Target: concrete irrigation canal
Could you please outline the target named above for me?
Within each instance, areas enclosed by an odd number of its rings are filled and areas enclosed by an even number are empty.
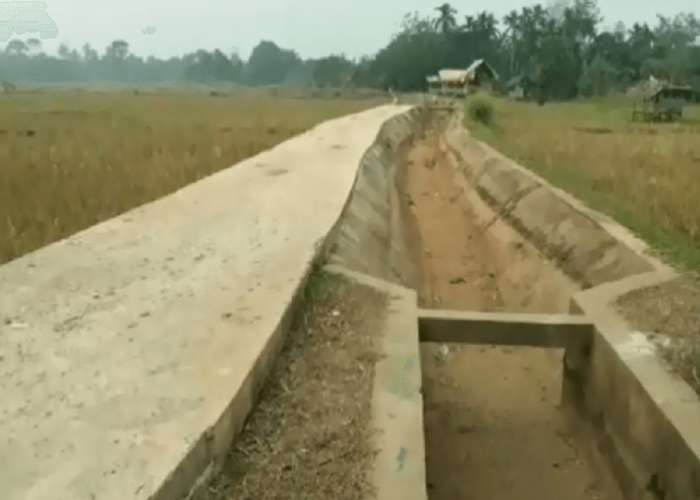
[[[700,499],[700,404],[690,388],[665,372],[655,353],[639,343],[611,305],[622,294],[674,278],[674,272],[646,254],[644,245],[619,226],[469,136],[458,110],[386,106],[328,122],[275,148],[159,200],[0,267],[0,483],[4,500],[95,499],[347,499],[690,500]]]

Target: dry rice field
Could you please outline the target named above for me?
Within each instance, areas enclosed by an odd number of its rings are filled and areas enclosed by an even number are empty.
[[[152,94],[126,91],[100,92],[76,92],[18,93],[0,96],[0,264],[4,263],[145,203],[166,195],[190,183],[256,154],[305,131],[325,120],[362,110],[377,104],[376,99],[294,99],[260,94],[225,96],[189,93]]]
[[[511,102],[504,99],[489,99],[495,109],[494,123],[489,127],[470,125],[477,136],[505,154],[571,193],[597,210],[607,213],[632,230],[675,263],[690,269],[700,268],[700,212],[697,207],[700,196],[700,109],[690,107],[683,122],[656,124],[636,123],[631,120],[632,102],[627,100],[593,100],[568,103],[548,103],[541,107],[531,103]]]

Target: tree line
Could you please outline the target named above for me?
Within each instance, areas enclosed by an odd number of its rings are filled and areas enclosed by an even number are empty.
[[[132,54],[126,41],[114,41],[100,53],[86,43],[80,50],[61,45],[57,55],[48,55],[41,50],[41,41],[35,38],[11,40],[0,55],[0,79],[8,81],[61,82],[102,80],[135,83],[177,81],[208,83],[220,81],[259,86],[264,85],[295,84],[339,87],[344,86],[392,88],[402,91],[425,90],[425,77],[443,68],[465,68],[476,59],[485,59],[499,74],[502,83],[516,77],[527,77],[550,99],[566,99],[581,95],[604,95],[613,90],[623,90],[630,85],[649,76],[700,89],[700,22],[693,14],[679,14],[674,17],[658,16],[656,24],[636,23],[627,28],[620,22],[608,30],[601,28],[602,20],[595,0],[560,0],[546,7],[538,4],[513,11],[500,20],[487,10],[461,16],[449,2],[436,7],[432,16],[422,16],[416,13],[407,14],[388,44],[374,55],[352,60],[342,55],[333,55],[315,60],[303,60],[294,50],[282,48],[272,41],[260,41],[246,62],[236,54],[202,50],[165,60],[152,57],[142,58]]]
[[[620,21],[610,30],[601,29],[602,20],[595,0],[575,0],[556,3],[546,8],[539,4],[511,12],[501,20],[486,11],[463,17],[461,21],[455,8],[447,3],[437,7],[433,18],[412,14],[405,16],[400,32],[374,57],[360,64],[361,73],[355,76],[362,81],[378,81],[402,90],[424,89],[426,75],[436,73],[441,68],[463,68],[476,59],[484,59],[498,72],[502,82],[518,77],[525,77],[541,88],[548,98],[565,99],[581,95],[604,95],[615,89],[623,90],[633,83],[651,76],[677,84],[691,85],[700,90],[700,22],[693,14],[680,14],[674,17],[657,16],[656,26],[638,22],[627,28]]]

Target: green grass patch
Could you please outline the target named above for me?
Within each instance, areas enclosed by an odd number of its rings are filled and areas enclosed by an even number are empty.
[[[327,272],[322,269],[322,264],[317,264],[314,268],[308,279],[304,289],[303,300],[304,303],[311,303],[323,300],[332,291],[339,285],[344,282],[344,277]]]

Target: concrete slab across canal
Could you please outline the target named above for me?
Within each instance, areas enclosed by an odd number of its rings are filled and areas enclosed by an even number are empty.
[[[307,133],[175,193],[0,267],[0,482],[3,500],[94,499],[106,500],[183,498],[196,480],[206,479],[206,466],[225,452],[252,404],[252,396],[273,359],[292,306],[313,263],[347,203],[360,161],[386,120],[409,109],[404,106],[385,106],[321,124]]]

